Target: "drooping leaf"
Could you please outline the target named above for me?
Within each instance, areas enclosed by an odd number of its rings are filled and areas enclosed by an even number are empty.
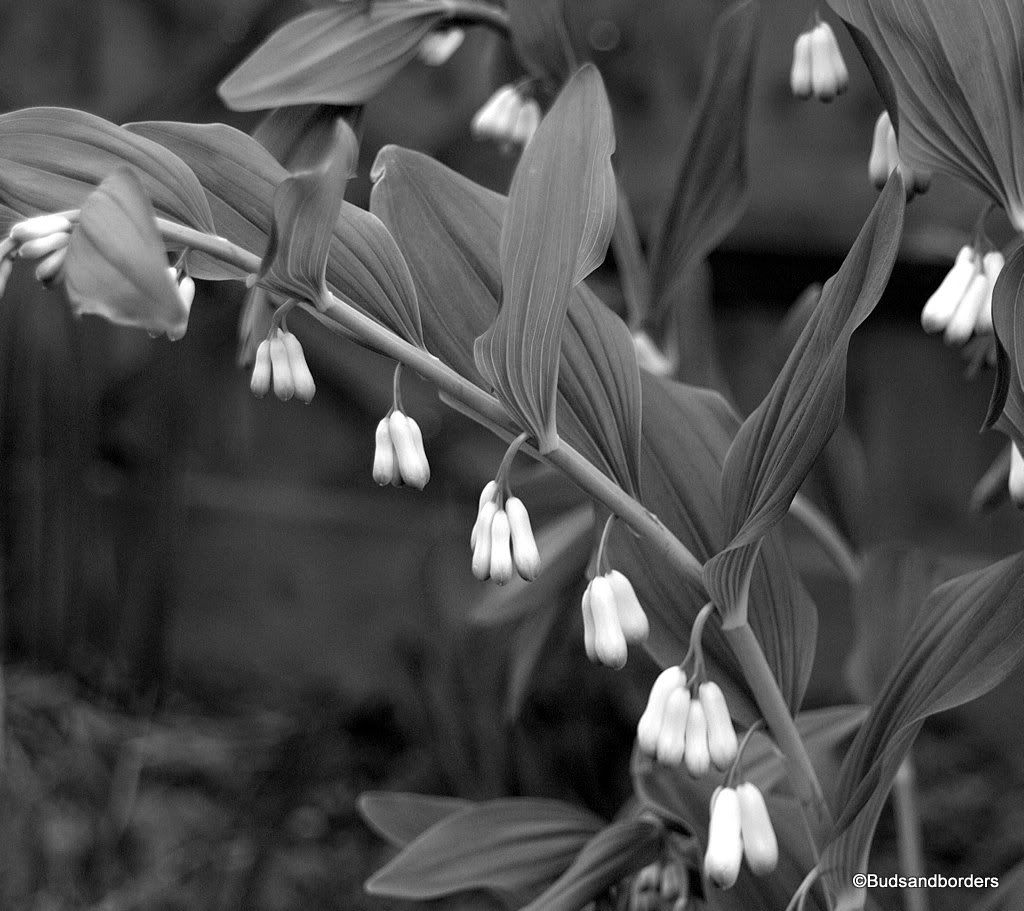
[[[97,116],[79,110],[43,107],[19,110],[0,116],[0,202],[24,216],[77,208],[91,192],[119,166],[129,165],[135,173],[157,214],[196,229],[214,233],[214,221],[200,184],[188,166],[169,150]]]
[[[339,216],[347,183],[356,164],[358,147],[350,127],[341,119],[335,125],[334,141],[323,161],[314,169],[293,174],[277,186],[274,198],[274,220],[259,276],[260,283],[270,291],[284,297],[305,300],[322,307],[327,300],[326,273],[327,261],[334,228]]]
[[[942,561],[922,550],[908,547],[891,546],[872,550],[865,558],[860,580],[853,597],[853,615],[855,623],[854,644],[846,663],[846,676],[857,699],[867,703],[873,702],[902,652],[905,638],[934,588],[948,577],[949,573]]]
[[[311,104],[354,105],[368,101],[414,57],[420,41],[442,18],[447,6],[438,0],[374,0],[367,10],[357,3],[335,4],[300,15],[277,30],[221,83],[218,91],[225,104],[236,110],[254,110],[285,106]]]
[[[351,106],[319,105],[282,106],[269,113],[252,132],[252,136],[272,154],[274,158],[290,171],[295,171],[315,167],[326,155],[335,139],[337,119],[342,118],[354,129],[348,136],[351,142],[357,146],[355,131],[360,108]]]
[[[575,860],[555,882],[523,909],[523,911],[575,911],[599,896],[624,877],[659,858],[665,828],[655,819],[640,817],[621,819],[602,829],[585,845]]]
[[[372,171],[376,181],[370,207],[389,226],[407,259],[418,292],[426,348],[463,375],[484,386],[472,357],[473,340],[491,326],[497,314],[501,283],[499,241],[506,200],[421,154],[390,146],[382,150]],[[632,340],[624,324],[581,284],[571,291],[562,339],[558,387],[559,432],[568,442],[631,493],[639,489],[640,380]]]
[[[864,892],[850,889],[853,874],[864,870],[878,818],[899,767],[927,717],[977,698],[1001,682],[1024,657],[1024,616],[1020,609],[1024,599],[1024,555],[1016,555],[977,571],[960,576],[935,589],[905,639],[903,650],[844,760],[838,789],[835,837],[822,854],[827,884],[835,896],[845,893],[850,908],[862,907]]]
[[[691,551],[698,560],[705,561],[727,542],[720,490],[723,463],[741,421],[719,394],[645,374],[643,380],[642,500]],[[799,707],[813,662],[817,623],[816,610],[793,569],[787,551],[777,533],[768,534],[752,573],[749,621],[792,711]],[[652,626],[646,645],[661,667],[680,662],[686,653],[693,621],[706,600],[706,593],[672,568],[649,544],[615,524],[610,540],[609,560],[632,581]],[[723,687],[734,718],[745,726],[761,716],[753,696],[717,623],[708,623],[702,639],[711,677]]]
[[[528,72],[536,78],[556,87],[564,83],[577,65],[577,61],[565,19],[565,0],[508,0],[509,29],[516,52]]]
[[[825,284],[818,304],[766,398],[745,421],[730,448],[723,471],[722,492],[730,539],[729,545],[705,563],[704,580],[728,627],[742,625],[747,615],[746,592],[763,535],[785,515],[794,496],[838,424],[844,409],[847,349],[853,332],[873,310],[884,290],[897,253],[902,230],[904,199],[899,175],[890,178],[839,271]]]
[[[500,241],[502,301],[496,322],[475,342],[475,363],[506,406],[533,435],[542,454],[552,451],[558,442],[555,412],[562,334],[572,289],[603,261],[614,224],[616,185],[611,165],[614,137],[610,110],[599,72],[590,64],[574,73],[525,149],[514,174]]]
[[[269,241],[275,189],[289,174],[254,138],[222,124],[201,125],[165,122],[133,123],[130,129],[166,145],[194,168],[217,216],[218,231],[227,239],[259,255]],[[330,290],[413,343],[422,345],[415,289],[406,263],[393,237],[377,216],[343,201],[328,255],[326,278]],[[222,270],[217,278],[238,277],[238,270]]]
[[[900,157],[913,168],[947,173],[966,181],[1002,204],[1018,229],[1024,228],[1024,181],[1018,163],[1024,153],[1024,101],[1020,89],[1024,75],[1024,52],[1019,39],[1024,30],[1024,8],[1011,0],[989,0],[973,3],[950,3],[945,0],[829,0],[830,6],[868,42],[878,62],[884,69],[897,105]]]
[[[991,402],[985,424],[1001,431],[1024,451],[1024,358],[1024,243],[1019,243],[1009,255],[993,289],[992,311],[993,323],[997,340],[997,374]]]
[[[529,902],[560,875],[602,825],[599,818],[574,806],[556,801],[532,799],[502,799],[480,803],[441,820],[407,845],[405,849],[367,881],[366,888],[370,894],[413,900],[427,900],[474,889],[483,889],[497,893],[516,906]]]
[[[652,308],[647,321],[657,329],[677,302],[680,285],[731,230],[746,207],[748,197],[746,144],[760,10],[757,0],[741,0],[724,12],[714,26],[700,91],[687,138],[683,144],[678,175],[652,249]]]
[[[361,816],[374,831],[396,847],[404,847],[433,826],[452,815],[472,807],[472,802],[463,799],[404,792],[384,792],[372,791],[361,794],[356,805]]]
[[[121,166],[89,195],[82,205],[78,224],[72,232],[64,264],[65,285],[72,308],[77,315],[92,314],[101,316],[116,324],[180,338],[187,326],[189,310],[180,298],[175,284],[169,275],[167,258],[155,221],[155,217],[141,181],[129,167]]]

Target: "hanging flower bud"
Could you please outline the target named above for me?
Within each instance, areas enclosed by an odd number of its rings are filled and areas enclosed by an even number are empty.
[[[375,433],[375,448],[372,472],[373,479],[378,485],[383,486],[395,483],[399,478],[393,444],[391,440],[388,417],[384,417],[378,424]]]
[[[704,871],[709,880],[722,889],[731,888],[737,880],[743,856],[743,846],[741,832],[741,818],[739,800],[736,790],[724,786],[712,797],[707,849],[704,861]]]
[[[284,344],[282,330],[276,329],[271,336],[269,344],[273,392],[280,401],[289,401],[294,393],[294,388],[287,350]]]
[[[989,283],[978,256],[977,268],[963,295],[957,303],[956,307],[946,326],[944,337],[946,344],[959,347],[970,338],[979,319],[985,303],[986,295],[989,291]]]
[[[650,691],[646,708],[638,722],[637,733],[638,746],[643,753],[652,757],[656,755],[660,733],[664,724],[664,720],[668,698],[673,691],[680,689],[688,693],[686,689],[687,680],[686,675],[680,666],[674,665],[659,673]]]
[[[494,501],[489,499],[482,507],[479,514],[476,527],[476,539],[474,545],[472,563],[472,571],[474,576],[481,581],[488,579],[490,575],[492,538],[491,533],[492,522],[498,510],[498,504]]]
[[[497,484],[495,480],[491,480],[485,485],[479,499],[478,511],[477,518],[471,533],[470,540],[470,549],[475,550],[477,539],[480,529],[484,506],[487,502],[496,500]]]
[[[489,577],[501,586],[511,581],[513,573],[513,567],[511,547],[511,535],[507,513],[502,509],[497,509],[491,523],[491,547]]]
[[[995,250],[985,254],[982,263],[983,270],[988,281],[988,287],[984,304],[975,326],[975,333],[990,335],[994,332],[992,310],[993,293],[996,282],[1005,264],[1005,259],[1001,251]]]
[[[996,281],[1005,263],[1003,255],[995,250],[983,255],[972,246],[964,246],[959,252],[953,266],[938,288],[927,301],[922,312],[922,326],[929,332],[943,331],[946,344],[961,347],[975,334],[987,335],[992,333],[992,295]]]
[[[737,756],[738,742],[726,701],[721,689],[716,683],[709,681],[699,685],[699,698],[707,723],[707,738],[710,760],[720,772],[727,770]]]
[[[964,245],[958,253],[953,266],[934,293],[930,296],[922,311],[921,318],[922,325],[926,332],[932,333],[944,331],[971,281],[977,273],[977,266],[975,252],[972,247]]]
[[[611,584],[613,592],[620,625],[627,642],[643,641],[649,633],[649,621],[636,595],[632,585],[626,576],[617,570],[612,570],[607,576]]]
[[[429,66],[437,67],[445,64],[462,44],[466,34],[462,28],[452,28],[428,33],[421,41],[417,50],[417,55],[422,62]]]
[[[517,572],[523,579],[530,581],[536,578],[540,570],[541,560],[526,507],[519,498],[513,496],[506,499],[505,508],[510,528],[512,552]]]
[[[35,270],[35,277],[42,283],[49,284],[59,277],[67,254],[72,224],[64,215],[50,214],[30,218],[16,224],[11,229],[8,237],[3,241],[2,260],[7,266],[0,265],[0,270],[4,271],[3,284],[5,284],[11,269],[10,259],[39,260]]]
[[[423,444],[422,436],[417,422],[412,418],[395,409],[389,417],[389,429],[396,456],[396,461],[402,482],[421,491],[429,481],[430,471]]]
[[[676,365],[672,359],[664,353],[645,331],[640,330],[633,333],[634,348],[640,368],[658,376],[670,376],[674,373]]]
[[[868,167],[870,180],[877,189],[882,189],[893,169],[898,169],[904,181],[906,197],[909,201],[916,194],[925,192],[930,187],[930,174],[912,169],[900,159],[897,136],[888,111],[883,111],[876,121]]]
[[[490,139],[507,144],[516,143],[523,145],[529,142],[540,123],[541,115],[540,109],[535,99],[526,97],[517,86],[507,85],[498,89],[476,114],[471,122],[471,131],[477,139]]]
[[[699,700],[692,700],[686,721],[685,736],[685,751],[684,756],[686,767],[690,775],[696,778],[702,777],[708,773],[710,766],[710,757],[708,745],[708,737],[707,722],[702,704]]]
[[[799,35],[795,42],[790,77],[791,90],[796,98],[807,98],[812,95],[820,101],[829,102],[848,88],[849,75],[835,35],[830,25],[823,21],[817,23],[813,28]]]
[[[1024,457],[1015,443],[1011,443],[1011,459],[1008,485],[1011,499],[1018,508],[1024,509]]]
[[[777,840],[763,795],[754,784],[747,782],[740,785],[736,790],[739,805],[741,834],[744,855],[748,866],[755,875],[761,876],[772,872],[778,864],[778,847]]]
[[[182,275],[180,279],[176,268],[170,265],[167,270],[168,275],[175,287],[185,315],[185,320],[177,325],[167,328],[166,335],[171,341],[179,340],[184,336],[187,329],[187,321],[195,294],[195,285],[193,279],[186,275]],[[43,278],[40,274],[48,264],[48,260],[44,260],[36,270],[36,277],[42,281],[49,280]],[[158,337],[160,333],[150,332],[151,337]],[[61,258],[61,263],[57,265],[56,270],[63,263]],[[62,250],[52,255],[62,254]]]
[[[258,397],[263,398],[270,389],[272,373],[270,354],[270,339],[264,339],[257,347],[254,360],[254,365],[250,383],[251,392]]]
[[[593,618],[595,635],[594,646],[598,660],[607,666],[618,669],[625,665],[627,654],[627,646],[616,608],[614,592],[608,577],[598,576],[591,581],[584,596],[589,602]]]
[[[49,254],[38,263],[35,269],[35,278],[46,286],[55,280],[59,279],[60,275],[67,253],[67,247],[64,246]]]
[[[812,93],[811,31],[800,33],[795,42],[790,77],[791,90],[794,96],[800,99],[808,99]]]
[[[19,246],[29,241],[35,240],[57,234],[69,234],[72,228],[72,224],[65,216],[58,214],[47,214],[29,218],[12,226],[9,235],[12,241]]]
[[[307,364],[301,344],[297,338],[290,332],[282,332],[282,339],[284,343],[291,373],[295,397],[307,404],[311,402],[315,393],[315,384]]]
[[[670,766],[677,766],[682,762],[685,753],[688,728],[688,719],[691,708],[691,695],[688,688],[681,686],[671,690],[666,701],[664,713],[656,747],[656,757],[658,762]]]

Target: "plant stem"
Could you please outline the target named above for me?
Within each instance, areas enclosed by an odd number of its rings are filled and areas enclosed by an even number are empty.
[[[845,577],[851,586],[857,585],[861,572],[860,562],[852,548],[832,521],[808,498],[798,493],[790,505],[789,512],[818,542],[834,564]]]
[[[476,419],[512,439],[520,432],[501,402],[426,351],[415,346],[359,310],[331,295],[322,310],[307,302],[299,305],[317,321],[335,333],[354,336],[357,340],[416,371]],[[747,624],[724,631],[779,748],[783,752],[794,791],[804,807],[809,826],[819,835],[828,827],[829,815],[817,777],[789,709],[757,639]],[[646,539],[655,556],[670,563],[701,593],[707,595],[702,580],[702,564],[659,518],[562,439],[556,449],[539,458],[557,468],[575,482],[580,489],[620,517],[635,532]],[[259,271],[260,257],[228,241],[157,217],[157,225],[165,240],[207,253],[252,274]]]
[[[477,24],[487,26],[504,37],[509,35],[509,16],[505,10],[497,6],[487,3],[474,0],[450,0],[447,4],[449,9],[448,18],[454,22],[472,25]]]
[[[916,797],[916,778],[912,754],[908,754],[901,764],[894,780],[893,796],[898,838],[898,852],[901,869],[905,875],[912,877],[922,877],[926,875]],[[928,911],[927,891],[920,888],[909,888],[904,890],[905,908],[909,911]]]
[[[611,243],[626,307],[626,321],[631,331],[637,331],[642,325],[649,309],[650,295],[650,278],[649,269],[641,250],[639,237],[629,201],[618,181],[616,216]]]

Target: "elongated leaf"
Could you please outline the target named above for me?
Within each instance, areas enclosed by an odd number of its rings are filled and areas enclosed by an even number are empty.
[[[835,837],[822,856],[827,883],[834,894],[849,893],[852,875],[864,869],[878,818],[899,766],[927,717],[977,698],[1001,682],[1024,657],[1024,616],[1019,609],[1024,601],[1024,555],[1018,555],[945,583],[934,591],[909,632],[902,651],[844,761],[839,783]],[[863,890],[849,896],[850,908],[862,906]]]
[[[719,394],[645,374],[642,379],[643,411],[643,466],[642,501],[703,562],[727,542],[720,492],[723,463],[741,421]],[[749,620],[792,710],[798,709],[813,663],[817,623],[816,610],[795,573],[781,539],[774,532],[767,537],[752,574]],[[616,525],[610,539],[610,561],[632,581],[652,625],[646,646],[661,666],[680,662],[686,652],[693,622],[707,595],[670,567],[648,544]],[[723,686],[733,717],[746,726],[761,715],[717,622],[708,624],[702,637],[711,677]]]
[[[576,859],[554,883],[522,910],[525,911],[575,911],[602,894],[619,880],[659,858],[665,828],[655,820],[648,818],[627,818],[615,822],[601,830],[585,845]]]
[[[675,304],[680,285],[732,229],[747,205],[747,133],[760,10],[755,0],[742,0],[723,12],[712,33],[700,92],[689,133],[683,144],[678,176],[653,247],[652,262],[652,308],[648,321],[657,329]]]
[[[973,3],[951,3],[946,0],[828,0],[833,9],[865,38],[887,74],[897,103],[900,157],[914,168],[948,173],[967,181],[1002,204],[1019,230],[1024,227],[1024,178],[1018,164],[1024,154],[1024,102],[1020,90],[1024,74],[1024,52],[1019,39],[1024,30],[1024,8],[1014,0],[985,0]]]
[[[370,206],[392,230],[407,259],[418,292],[426,348],[472,381],[485,385],[471,356],[473,340],[490,326],[498,312],[500,290],[499,241],[506,200],[419,153],[387,146],[379,155],[372,172],[376,180]],[[561,344],[557,405],[560,435],[631,493],[639,489],[640,378],[631,337],[624,324],[580,283],[571,293]]]
[[[993,426],[1010,438],[1024,451],[1024,331],[1024,244],[1018,244],[1007,258],[993,290],[992,310],[994,327],[998,342],[997,375],[986,426]]]
[[[471,808],[473,804],[469,800],[404,792],[363,792],[357,802],[357,810],[371,828],[396,847],[404,847],[436,824],[454,814]]]
[[[854,646],[847,659],[846,676],[856,697],[866,703],[873,702],[902,653],[905,639],[933,589],[950,575],[940,560],[919,549],[892,546],[873,550],[865,559],[860,581],[854,593],[853,612],[855,623]]]
[[[801,334],[784,367],[762,404],[747,418],[729,450],[722,476],[722,490],[730,537],[729,546],[709,560],[704,569],[705,582],[728,627],[743,623],[747,614],[746,591],[763,535],[787,514],[788,506],[839,422],[844,409],[847,349],[853,332],[872,311],[884,291],[898,249],[902,228],[904,199],[899,175],[889,180],[839,271],[825,284],[817,308]]]
[[[134,171],[157,214],[199,230],[214,232],[214,221],[201,186],[189,167],[168,149],[91,114],[78,110],[42,107],[19,110],[0,116],[0,202],[25,216],[80,207],[87,196],[119,166],[128,165]]]
[[[420,41],[442,17],[447,5],[437,0],[376,0],[365,10],[357,3],[336,4],[300,15],[274,33],[220,84],[219,92],[226,105],[236,110],[253,110],[292,105],[312,104],[355,105],[369,100],[414,57]]]
[[[552,451],[558,443],[555,411],[562,333],[572,289],[603,261],[614,224],[616,189],[611,163],[614,140],[610,109],[599,73],[592,65],[585,65],[570,79],[523,153],[513,178],[500,244],[502,303],[496,322],[477,341],[473,352],[478,368],[510,410],[535,437],[541,453]]]
[[[140,180],[129,167],[120,167],[86,198],[82,206],[78,224],[72,232],[64,265],[66,288],[74,313],[99,315],[116,324],[179,337],[185,333],[189,313],[168,273],[168,262],[151,207]]]
[[[201,125],[164,122],[133,123],[129,129],[166,145],[194,168],[217,216],[218,231],[227,239],[251,251],[261,254],[267,245],[272,222],[274,191],[289,174],[254,138],[222,124]],[[415,291],[409,271],[393,237],[377,216],[343,201],[328,255],[326,279],[330,290],[415,344],[423,345]],[[216,278],[237,277],[237,270],[223,270]]]
[[[486,889],[507,898],[511,903],[526,904],[559,876],[602,825],[598,818],[573,806],[555,801],[528,799],[503,799],[482,803],[447,817],[425,831],[368,881],[365,888],[372,894],[414,900],[432,899],[472,889]]]
[[[303,105],[278,108],[267,115],[253,131],[252,136],[271,153],[277,161],[291,171],[315,167],[325,157],[335,140],[336,122],[341,117],[354,129],[360,107],[329,105]],[[349,134],[350,142],[357,144],[355,131]]]
[[[336,123],[333,145],[316,169],[296,173],[284,180],[275,190],[273,225],[259,276],[260,283],[270,291],[285,297],[308,301],[322,307],[327,303],[326,267],[334,226],[339,216],[346,186],[356,164],[358,147],[351,130],[342,119]]]

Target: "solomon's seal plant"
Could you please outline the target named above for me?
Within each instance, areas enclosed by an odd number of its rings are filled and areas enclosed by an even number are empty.
[[[718,392],[671,378],[680,369],[692,377],[707,341],[676,333],[695,296],[683,292],[746,203],[746,127],[762,12],[755,0],[739,0],[720,17],[709,42],[706,70],[672,185],[645,251],[640,244],[624,189],[617,183],[612,110],[598,68],[562,0],[372,0],[322,4],[283,24],[220,85],[222,98],[239,111],[318,106],[331,125],[305,147],[320,150],[313,164],[291,171],[257,139],[221,124],[158,122],[119,124],[66,108],[33,108],[0,115],[0,287],[14,268],[28,263],[40,281],[63,287],[73,311],[177,339],[187,330],[195,282],[235,281],[247,287],[239,358],[252,366],[251,390],[308,401],[315,393],[299,338],[313,332],[353,339],[431,382],[445,401],[511,445],[495,477],[482,492],[472,533],[472,571],[481,579],[538,584],[558,567],[538,545],[524,502],[510,488],[509,465],[518,452],[562,475],[607,523],[583,601],[584,648],[593,659],[617,668],[641,641],[661,669],[639,721],[631,772],[636,798],[612,822],[557,800],[442,801],[412,795],[369,794],[360,802],[364,817],[400,849],[366,885],[375,895],[431,900],[468,890],[488,890],[512,908],[858,909],[867,895],[850,884],[864,870],[881,809],[927,716],[991,690],[1024,655],[1024,554],[960,573],[920,590],[885,584],[873,555],[856,554],[798,492],[841,420],[851,335],[879,304],[900,244],[906,198],[925,186],[913,175],[947,172],[983,191],[1024,230],[1020,36],[1024,6],[1003,0],[829,0],[865,58],[887,112],[877,125],[871,173],[881,191],[838,271],[821,287],[765,399],[745,418]],[[332,112],[365,103],[417,55],[442,66],[465,30],[486,28],[510,42],[524,73],[513,89],[499,89],[477,118],[477,133],[523,147],[506,196],[485,189],[422,153],[386,145],[376,156],[369,212],[344,200],[357,157],[356,133]],[[974,245],[926,307],[926,326],[955,342],[985,331],[990,291],[998,379],[989,422],[1012,439],[1005,475],[1017,498],[1024,490],[1019,452],[1024,447],[1024,246],[997,256]],[[778,525],[790,511],[886,620],[860,625],[856,652],[888,656],[858,694],[864,704],[801,710],[814,655],[817,616]],[[431,474],[417,423],[403,407],[397,367],[392,408],[376,427],[372,478],[422,489]],[[820,21],[796,42],[793,91],[827,100],[848,80],[834,31]],[[625,301],[624,318],[614,313],[586,282],[612,249]],[[286,123],[299,130],[326,118],[268,118],[258,132],[270,147],[296,148],[306,136],[280,135]],[[838,744],[849,743],[838,768],[832,763]]]

